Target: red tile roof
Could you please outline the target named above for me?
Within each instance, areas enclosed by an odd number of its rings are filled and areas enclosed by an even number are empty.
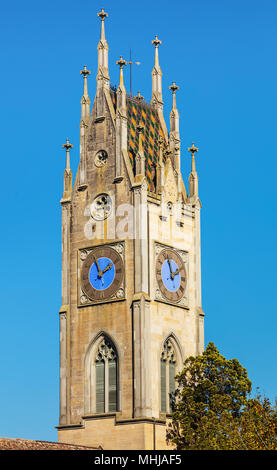
[[[57,442],[40,441],[34,440],[22,439],[4,438],[0,438],[0,450],[94,450],[101,449],[101,447],[98,448],[94,447],[77,445]]]

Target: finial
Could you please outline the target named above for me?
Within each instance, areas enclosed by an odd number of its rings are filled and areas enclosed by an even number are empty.
[[[189,149],[188,147],[188,151],[192,153],[193,157],[194,155],[195,154],[193,153],[198,152],[199,149],[197,147],[196,148],[194,143],[193,142],[192,145]]]
[[[104,10],[102,7],[101,12],[100,12],[96,15],[101,18],[101,21],[104,21],[105,17],[108,17],[108,15]]]
[[[151,104],[158,110],[162,113],[163,111],[162,87],[162,73],[161,68],[159,64],[159,57],[158,50],[159,46],[162,42],[158,39],[157,35],[156,35],[154,40],[152,40],[152,44],[154,44],[155,48],[155,57],[154,66],[152,70],[152,91]],[[165,123],[162,124],[165,126]]]
[[[136,167],[136,176],[139,175],[145,175],[145,155],[144,153],[143,142],[144,126],[142,121],[140,121],[136,126],[136,130],[138,134],[139,143],[138,148],[138,150],[136,154],[136,161],[135,159]]]
[[[162,42],[162,41],[158,39],[157,35],[156,35],[154,40],[152,40],[152,44],[156,45],[155,46],[155,48],[156,48],[163,43]]]
[[[121,67],[119,68],[121,68],[126,65],[127,65],[127,61],[124,60],[122,56],[120,56],[120,60],[119,60],[115,63]]]
[[[159,154],[159,164],[163,163],[164,157],[164,149],[165,145],[163,137],[160,134],[158,138]]]
[[[96,15],[101,18],[101,40],[105,40],[105,36],[104,23],[105,18],[109,16],[108,15],[104,10],[102,7],[101,12],[100,12]]]
[[[174,81],[171,86],[169,88],[172,92],[173,105],[172,106],[173,109],[176,109],[176,91],[179,90],[179,85],[178,87]]]
[[[62,147],[66,149],[66,169],[69,170],[70,170],[70,167],[69,152],[72,147],[73,149],[73,145],[69,143],[69,139],[66,139],[66,143],[65,144],[64,143]]]
[[[138,131],[139,143],[139,150],[143,150],[142,137],[144,129],[144,126],[141,120],[140,122],[136,127],[137,133]]]
[[[140,122],[136,127],[138,133],[141,134],[143,132],[144,128],[144,126],[142,122],[140,120]]]
[[[88,69],[87,71],[87,67],[85,64],[83,70],[80,71],[80,74],[83,75],[84,79],[84,96],[87,96],[88,95],[87,88],[87,76],[91,74],[91,73]]]
[[[195,163],[195,152],[198,152],[198,148],[196,147],[195,146],[193,142],[192,145],[189,149],[188,147],[188,151],[192,153],[192,159],[191,172],[196,172]]]
[[[86,77],[86,76],[91,74],[91,73],[88,69],[87,71],[87,67],[88,66],[84,65],[84,69],[80,71],[80,75],[81,73],[84,77],[85,79]]]
[[[135,99],[139,101],[143,101],[144,99],[144,98],[141,94],[139,90],[136,96],[134,96]]]
[[[159,66],[158,49],[159,45],[163,44],[162,43],[162,41],[158,39],[157,35],[156,35],[154,40],[152,40],[152,44],[156,45],[155,46],[155,66]]]
[[[170,91],[171,89],[174,95],[178,89],[179,91],[179,86],[177,86],[175,82],[172,82],[172,85],[169,87]]]
[[[123,67],[127,65],[127,62],[122,58],[124,57],[120,56],[120,60],[119,60],[115,63],[120,66],[120,81],[119,86],[123,86]]]
[[[72,149],[73,147],[73,145],[69,143],[69,139],[66,139],[66,144],[62,144],[64,145],[61,147],[66,148],[67,153],[71,147]]]

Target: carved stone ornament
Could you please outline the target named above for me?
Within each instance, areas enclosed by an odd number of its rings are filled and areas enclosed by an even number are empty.
[[[85,250],[84,250],[83,251],[82,250],[80,254],[80,258],[83,262],[85,260],[88,254],[89,253]]]
[[[108,159],[108,155],[106,151],[104,150],[99,150],[96,154],[94,161],[96,167],[102,167],[106,164]]]
[[[80,303],[83,305],[90,302],[88,301],[90,300],[83,292],[82,290],[82,294],[80,298]]]
[[[164,343],[163,349],[161,355],[161,360],[165,362],[175,364],[177,360],[176,358],[176,354],[175,349],[172,342],[170,338]]]
[[[155,253],[157,257],[164,248],[164,246],[159,244],[155,244]]]
[[[109,361],[113,361],[117,359],[117,355],[111,343],[108,339],[104,337],[100,343],[97,352],[95,362]]]
[[[102,193],[95,198],[90,207],[91,216],[96,220],[98,221],[106,219],[111,214],[112,210],[112,202],[111,198],[108,194],[104,193]]]
[[[167,204],[167,211],[171,216],[173,212],[173,203],[170,201],[168,201]]]
[[[123,298],[125,294],[124,289],[121,288],[117,291],[116,296],[118,299]]]
[[[171,163],[168,168],[168,171],[165,180],[165,195],[166,199],[171,201],[176,204],[177,198],[177,184],[176,179],[173,168],[172,169]]]
[[[115,245],[113,245],[113,248],[121,255],[125,254],[124,253],[124,243],[118,243]]]

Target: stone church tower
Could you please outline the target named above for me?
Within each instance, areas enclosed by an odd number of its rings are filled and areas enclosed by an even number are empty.
[[[119,84],[117,89],[110,85],[108,62],[109,47],[105,35],[105,19],[107,14],[103,9],[98,15],[101,21],[101,33],[98,48],[98,62],[96,94],[92,108],[88,92],[87,79],[90,73],[86,66],[81,71],[84,81],[84,90],[81,103],[80,142],[80,161],[74,184],[70,167],[70,142],[66,141],[66,168],[64,174],[64,189],[61,201],[62,213],[62,306],[60,311],[60,419],[58,427],[59,441],[92,446],[100,445],[105,449],[166,449],[166,422],[170,418],[171,406],[170,394],[174,391],[176,373],[181,370],[185,357],[202,353],[204,345],[204,316],[201,306],[200,226],[200,203],[198,195],[198,178],[195,166],[195,146],[190,147],[192,158],[187,193],[180,169],[181,152],[176,94],[178,87],[174,82],[169,88],[173,98],[168,132],[163,115],[162,72],[159,63],[159,48],[161,41],[156,37],[152,42],[155,54],[152,76],[152,102],[147,104],[142,95],[128,96],[124,84],[124,68],[126,61],[121,57],[117,62],[119,69]]]

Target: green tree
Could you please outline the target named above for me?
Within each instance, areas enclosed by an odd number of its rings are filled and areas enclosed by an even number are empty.
[[[185,361],[183,370],[176,378],[178,385],[173,402],[173,410],[172,419],[167,432],[167,439],[176,445],[177,449],[206,450],[212,449],[216,450],[276,448],[277,417],[276,412],[276,407],[272,407],[268,399],[262,399],[259,395],[254,399],[249,398],[251,390],[251,383],[248,377],[247,370],[243,368],[237,359],[228,360],[221,355],[213,343],[209,343],[203,354],[195,357],[190,357]]]
[[[237,449],[254,450],[277,450],[277,406],[271,404],[269,399],[258,394],[255,398],[249,399],[244,407],[240,418],[233,427],[232,432],[232,437],[233,447]]]

